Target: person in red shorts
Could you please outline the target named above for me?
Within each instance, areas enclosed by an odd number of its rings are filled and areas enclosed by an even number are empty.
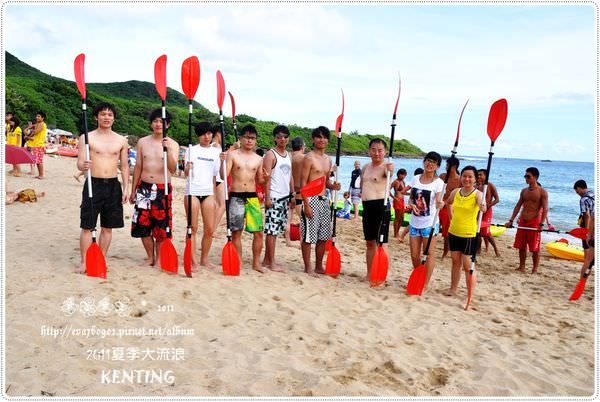
[[[152,266],[158,261],[160,246],[165,239],[167,225],[172,230],[172,198],[171,177],[176,171],[180,146],[171,138],[162,138],[163,125],[161,109],[154,109],[149,116],[150,126],[153,133],[139,140],[136,147],[137,151],[136,164],[134,169],[132,190],[129,201],[135,205],[134,213],[132,218],[131,237],[140,238],[147,254],[146,265]],[[167,147],[167,183],[165,183],[163,168],[163,147]],[[165,205],[165,184],[169,185],[168,205]],[[165,120],[166,128],[168,128],[171,120],[171,115],[167,111]]]
[[[457,188],[461,187],[460,176],[458,170],[460,162],[453,154],[446,161],[446,170],[449,174],[446,187],[446,191],[443,197],[443,201],[446,202],[453,190]],[[448,237],[448,232],[450,224],[450,219],[446,205],[444,203],[444,207],[439,211],[439,220],[442,227],[442,235],[444,239],[444,247],[442,256],[442,260],[447,255],[449,250]],[[445,181],[446,173],[443,173],[439,175],[440,179]]]
[[[492,236],[490,228],[493,216],[492,207],[500,202],[496,186],[492,183],[488,181],[486,195],[486,205],[487,209],[482,218],[480,234],[485,243],[485,250],[486,254],[490,243],[494,250],[496,257],[500,256],[495,240]],[[483,187],[487,174],[487,169],[480,169],[478,172],[477,190],[483,191]],[[480,248],[478,252],[482,251],[480,242]]]
[[[392,182],[390,189],[390,196],[393,197],[393,208],[395,212],[394,227],[394,238],[399,238],[399,230],[403,222],[404,218],[404,211],[405,207],[404,196],[403,191],[406,186],[404,180],[407,174],[406,169],[400,168],[397,172],[397,179]]]
[[[533,166],[526,169],[524,177],[528,187],[522,189],[519,199],[508,222],[504,223],[506,227],[512,227],[515,217],[520,213],[517,230],[513,247],[519,249],[519,266],[516,271],[524,272],[527,253],[527,248],[532,254],[533,264],[532,273],[537,273],[540,259],[541,231],[547,218],[548,206],[548,194],[546,190],[542,188],[538,181],[539,175],[539,170]]]

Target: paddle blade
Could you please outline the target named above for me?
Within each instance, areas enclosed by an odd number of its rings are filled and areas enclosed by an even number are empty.
[[[240,269],[241,263],[236,249],[234,245],[230,240],[225,245],[222,251],[222,268],[224,275],[229,276],[238,276],[240,273]]]
[[[159,252],[160,258],[160,266],[162,270],[168,273],[173,274],[178,273],[178,256],[174,246],[172,243],[171,239],[167,238],[162,242]]]
[[[335,278],[339,275],[341,268],[341,257],[339,252],[337,248],[332,245],[331,249],[328,253],[327,256],[325,274],[331,276]]]
[[[86,94],[85,79],[84,72],[85,54],[81,53],[75,58],[74,65],[74,71],[76,83],[79,91],[83,100],[86,98]]]
[[[97,277],[101,278],[106,279],[106,265],[105,258],[97,242],[93,242],[89,247],[86,252],[86,270],[87,276],[93,277]]]
[[[327,240],[325,248],[326,248],[326,252],[330,252],[332,247],[332,240],[330,239],[331,240]]]
[[[369,281],[372,288],[382,285],[386,281],[388,270],[389,262],[389,258],[387,253],[385,249],[380,245],[377,250],[372,262],[370,276]]]
[[[325,184],[325,176],[322,176],[308,183],[303,187],[301,188],[300,192],[303,197],[310,197],[318,195],[323,191]]]
[[[581,278],[576,287],[573,293],[569,299],[569,301],[574,301],[578,300],[583,293],[585,286],[587,278]]]
[[[167,56],[162,54],[155,62],[154,69],[155,82],[155,86],[156,90],[160,97],[163,102],[166,98],[166,66]]]
[[[421,296],[424,287],[426,276],[426,268],[424,264],[422,264],[417,267],[413,269],[413,271],[410,276],[407,285],[407,295],[416,295]]]
[[[496,141],[496,140],[502,131],[505,125],[507,118],[507,103],[506,99],[500,99],[495,102],[491,106],[488,118],[488,122],[487,131],[488,135],[492,142]]]
[[[189,237],[186,242],[186,246],[184,252],[184,271],[187,277],[191,278],[192,276],[192,251],[191,240]]]
[[[231,92],[228,91],[229,96],[230,98],[232,110],[232,120],[235,121],[235,115],[236,117],[235,108],[235,101],[233,96]]]
[[[196,56],[192,56],[183,61],[181,73],[182,88],[185,95],[186,95],[187,99],[191,100],[194,98],[198,88],[200,80],[200,64],[198,59]]]
[[[342,124],[344,116],[345,102],[343,88],[342,91],[342,109],[341,114],[337,117],[336,122],[336,134],[338,138],[341,138],[341,132]]]
[[[219,109],[220,110],[222,110],[225,94],[225,83],[222,74],[220,70],[218,70],[216,74],[217,84],[217,101]]]
[[[401,91],[401,80],[400,73],[398,74],[399,78],[399,86],[398,91],[397,98],[394,109],[393,115],[393,119],[397,118],[396,117],[397,109],[398,108]]]
[[[463,115],[465,109],[469,101],[469,98],[464,105],[460,115],[457,129],[457,133],[455,141],[454,147],[457,147],[458,145],[460,132],[460,128]]]
[[[584,240],[586,239],[588,233],[588,229],[586,228],[575,228],[568,232],[568,234],[579,239]]]

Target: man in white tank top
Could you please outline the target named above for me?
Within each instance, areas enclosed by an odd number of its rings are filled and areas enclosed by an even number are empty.
[[[264,186],[265,190],[265,225],[264,232],[266,236],[265,256],[262,265],[273,271],[282,272],[285,270],[275,264],[275,255],[276,239],[285,229],[287,225],[290,202],[292,209],[295,205],[294,197],[290,197],[294,189],[291,158],[286,149],[289,139],[289,131],[286,126],[280,125],[273,129],[273,134],[276,146],[266,153],[263,160],[263,164],[267,179]]]

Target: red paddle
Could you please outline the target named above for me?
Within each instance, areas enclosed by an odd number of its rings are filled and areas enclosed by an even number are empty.
[[[162,134],[163,140],[167,138],[166,131],[166,69],[167,55],[162,55],[156,61],[154,66],[155,86],[158,93],[162,101]],[[169,222],[166,228],[166,237],[162,243],[159,251],[160,265],[162,270],[171,274],[176,274],[178,271],[178,256],[174,246],[171,240],[172,235]],[[168,221],[169,221],[169,187],[167,168],[167,148],[163,145],[163,161],[164,183],[164,195],[165,215]]]
[[[190,161],[190,155],[192,144],[192,121],[193,101],[199,85],[200,77],[200,64],[197,56],[192,56],[184,61],[182,65],[181,78],[183,91],[189,101],[188,118],[188,152],[186,157],[186,161]],[[187,277],[192,277],[192,209],[191,205],[192,201],[191,194],[187,194],[188,215],[187,220],[187,233],[186,244],[184,252],[184,271]],[[188,172],[188,187],[191,192],[191,187],[192,171]]]
[[[240,272],[241,262],[236,249],[232,241],[232,237],[229,213],[229,196],[227,180],[223,180],[223,187],[226,203],[226,211],[225,211],[227,226],[227,241],[222,251],[222,268],[224,275],[231,276],[237,276]],[[225,83],[222,74],[219,69],[216,74],[217,82],[217,101],[219,109],[219,116],[221,132],[221,139],[222,151],[226,152],[225,143],[225,132],[224,119],[222,110],[225,94]],[[226,178],[227,172],[226,161],[223,161],[223,168],[224,172],[222,177]]]
[[[96,240],[96,221],[93,211],[93,198],[91,174],[90,168],[87,171],[87,181],[88,197],[90,205],[92,242],[86,251],[85,261],[86,265],[86,272],[87,276],[95,277],[106,278],[106,265],[105,258]],[[86,160],[90,160],[90,150],[88,134],[87,119],[86,91],[84,73],[85,55],[82,53],[77,56],[74,62],[74,70],[77,86],[82,98],[82,108],[84,128],[85,149],[86,153]]]
[[[388,236],[390,216],[389,194],[390,190],[390,171],[386,172],[386,192],[384,200],[384,213],[380,225],[378,238],[379,238],[377,250],[373,258],[371,266],[369,279],[371,287],[376,287],[386,282],[389,265],[389,258],[386,250],[383,248],[383,244],[388,242]],[[399,85],[397,99],[395,104],[391,126],[390,147],[388,162],[391,162],[393,153],[395,129],[396,125],[396,115],[401,92],[401,80],[399,75]]]
[[[276,201],[280,202],[296,195],[301,195],[304,197],[310,197],[318,195],[322,192],[325,185],[325,176],[322,176],[308,183],[304,186],[298,191],[294,193],[291,193],[287,196],[281,198]]]
[[[493,103],[490,109],[488,120],[487,132],[491,142],[487,165],[487,173],[485,177],[483,192],[483,200],[486,200],[486,195],[492,160],[494,143],[501,133],[506,123],[508,108],[506,99],[500,99]],[[468,295],[465,310],[468,309],[472,298],[473,290],[473,277],[476,259],[476,251],[478,247],[474,247],[474,250],[471,256],[471,264],[467,280]],[[476,236],[479,242],[480,237],[481,223],[483,214],[480,211],[478,215],[477,230],[477,234]]]
[[[434,217],[432,230],[430,232],[420,265],[413,269],[413,271],[410,276],[407,285],[407,295],[422,295],[426,280],[427,274],[427,270],[425,265],[427,260],[430,246],[434,231],[433,228],[435,226],[440,209],[436,209]],[[462,109],[459,119],[455,141],[453,148],[451,151],[452,156],[456,156],[460,133],[460,127],[464,111],[469,101],[467,99]],[[450,166],[448,166],[441,194],[445,194],[447,184],[450,174]]]
[[[335,278],[339,275],[341,268],[341,257],[339,251],[335,245],[336,239],[336,214],[337,194],[337,190],[334,190],[333,195],[333,202],[331,205],[331,213],[333,224],[331,243],[331,247],[328,251],[326,262],[325,274],[329,275]],[[345,103],[343,89],[342,92],[342,109],[341,113],[336,120],[336,134],[337,138],[336,157],[336,162],[335,160],[336,168],[334,174],[334,181],[337,182],[338,171],[340,164],[341,134],[342,123],[344,116],[344,111]]]
[[[538,229],[533,227],[513,226],[509,226],[509,228],[513,228],[525,230],[554,233],[563,234],[567,234],[582,240],[586,239],[587,234],[589,229],[579,227],[571,230],[567,232],[565,231],[558,230],[542,229]],[[496,226],[507,227],[502,224],[492,224],[492,226]]]
[[[587,269],[578,283],[573,293],[569,299],[571,301],[575,301],[579,299],[582,294],[584,290],[587,279],[591,272],[595,263],[595,257],[590,263]]]

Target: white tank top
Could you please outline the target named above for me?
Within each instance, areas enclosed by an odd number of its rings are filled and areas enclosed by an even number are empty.
[[[273,149],[271,149],[276,159],[275,167],[271,170],[270,187],[270,192],[271,198],[279,199],[290,194],[291,163],[291,159],[288,152],[286,150],[285,156],[281,156]]]

